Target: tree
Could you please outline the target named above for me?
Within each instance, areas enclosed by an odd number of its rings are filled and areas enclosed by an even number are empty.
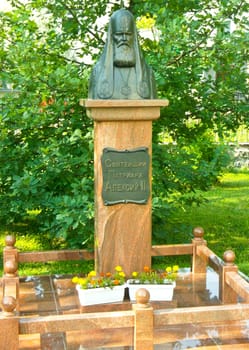
[[[22,1],[12,0],[13,11],[1,13],[0,54],[1,65],[0,80],[12,83],[16,93],[1,96],[0,117],[1,136],[0,141],[0,195],[1,207],[0,218],[5,223],[24,220],[30,210],[37,209],[36,221],[41,229],[56,237],[64,238],[72,247],[92,242],[93,230],[93,160],[92,123],[79,104],[79,99],[87,96],[88,80],[92,64],[103,47],[107,21],[99,21],[120,6],[110,1],[48,0]],[[248,71],[244,68],[248,58],[248,20],[245,14],[249,7],[242,1],[166,1],[154,1],[132,0],[129,5],[140,26],[149,24],[157,35],[155,39],[141,37],[141,43],[148,63],[152,66],[156,76],[159,97],[170,99],[170,106],[162,112],[160,121],[154,124],[153,188],[154,222],[158,224],[173,207],[200,200],[197,189],[206,189],[216,180],[227,160],[227,152],[224,146],[217,146],[213,141],[213,131],[221,137],[241,124],[248,124]],[[226,32],[227,21],[232,21],[238,26],[231,34]],[[161,146],[166,134],[171,136],[172,143]],[[235,98],[238,93],[243,97],[239,100]]]
[[[205,190],[216,181],[224,166],[229,160],[229,154],[227,148],[223,142],[231,131],[235,131],[240,124],[249,126],[248,85],[248,54],[249,26],[248,15],[249,5],[242,1],[159,1],[154,1],[133,0],[131,5],[138,18],[145,17],[150,20],[152,30],[156,31],[157,40],[145,39],[143,43],[147,59],[156,73],[159,96],[168,98],[170,102],[169,107],[162,111],[160,120],[154,127],[154,191],[154,200],[158,209],[154,212],[154,220],[160,223],[160,219],[164,222],[171,208],[184,203],[199,203],[203,199],[196,190]],[[163,141],[162,137],[166,132],[177,145],[169,144],[164,146],[165,152],[158,151],[158,144]],[[214,134],[219,136],[219,145],[215,143]],[[240,100],[236,98],[238,93],[242,96]]]
[[[146,13],[148,18],[155,18],[155,26],[160,33],[160,38],[157,42],[146,39],[145,43],[150,61],[155,68],[159,90],[162,96],[167,96],[171,102],[170,107],[167,111],[167,118],[162,118],[169,133],[178,141],[183,137],[189,138],[190,134],[196,138],[208,129],[212,129],[222,137],[227,130],[236,130],[241,123],[248,124],[248,54],[249,26],[248,15],[249,5],[242,1],[181,1],[160,1],[155,2],[134,0],[132,5],[138,16]],[[235,99],[239,92],[244,98],[240,100]]]

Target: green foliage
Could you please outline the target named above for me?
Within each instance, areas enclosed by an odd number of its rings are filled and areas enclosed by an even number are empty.
[[[0,199],[1,205],[0,220],[5,224],[28,220],[30,210],[37,209],[37,214],[34,220],[38,228],[54,239],[63,240],[71,247],[92,246],[94,209],[93,200],[93,154],[92,123],[79,103],[80,98],[86,98],[90,69],[103,47],[106,22],[98,20],[120,7],[110,1],[48,0],[31,0],[23,2],[12,0],[13,11],[0,12],[0,60],[1,64],[0,79],[6,83],[12,83],[15,93],[0,95]],[[240,1],[172,1],[132,0],[129,6],[144,30],[147,23],[154,33],[152,38],[140,38],[148,62],[155,70],[159,98],[169,98],[170,106],[162,110],[160,121],[154,123],[153,136],[154,147],[153,166],[153,219],[156,235],[160,234],[159,226],[176,207],[182,207],[188,203],[200,203],[203,199],[198,190],[205,190],[216,181],[223,168],[227,163],[226,149],[224,145],[216,146],[211,135],[216,132],[222,139],[230,131],[234,131],[240,124],[249,125],[248,96],[248,71],[244,68],[248,57],[248,4]],[[230,35],[226,30],[227,24],[231,20],[238,26]],[[159,146],[165,135],[169,135],[174,143],[169,145]],[[211,75],[212,71],[217,75],[215,81]],[[234,99],[239,93],[242,99]]]
[[[148,19],[156,19],[154,30],[157,34],[158,41],[154,41],[154,36],[145,40],[144,45],[147,60],[154,69],[156,76],[159,96],[170,100],[169,107],[162,109],[159,121],[153,125],[154,146],[153,151],[153,221],[154,225],[153,234],[156,241],[163,241],[164,233],[163,224],[177,207],[182,208],[189,204],[199,204],[205,200],[204,195],[199,190],[206,190],[217,181],[223,170],[229,163],[229,150],[223,142],[229,132],[237,130],[238,126],[242,124],[249,126],[248,82],[248,71],[245,67],[248,63],[249,23],[246,13],[248,5],[239,1],[234,1],[230,3],[218,1],[156,1],[150,1],[132,0],[132,9],[144,22],[144,13]],[[164,140],[165,135],[169,136],[173,143],[162,146],[158,144]],[[214,142],[214,134],[219,135],[220,145]],[[228,29],[230,24],[236,24],[231,34]],[[239,94],[242,99],[235,99]]]
[[[59,19],[55,17],[55,22],[47,23],[48,27],[45,31],[30,17],[31,13],[28,4],[26,8],[20,5],[19,9],[10,13],[2,14],[1,19],[4,30],[2,48],[4,53],[1,57],[3,64],[2,78],[8,77],[18,92],[14,94],[6,94],[1,100],[1,111],[0,124],[1,128],[0,159],[5,166],[1,168],[0,185],[1,210],[0,217],[5,223],[16,222],[26,219],[28,210],[38,209],[36,220],[40,229],[50,233],[52,237],[64,238],[72,248],[92,240],[93,232],[93,158],[92,123],[83,110],[79,105],[79,100],[86,95],[88,80],[88,69],[73,61],[67,59],[66,54],[71,44],[62,37],[55,27]]]
[[[156,236],[157,242],[164,244],[190,243],[193,237],[192,232],[194,227],[201,226],[205,229],[205,238],[209,247],[221,258],[226,249],[232,249],[236,255],[236,263],[239,267],[239,269],[249,276],[248,248],[249,244],[249,223],[248,219],[249,213],[249,175],[248,171],[240,171],[239,172],[227,173],[223,175],[218,183],[205,193],[207,199],[206,202],[199,205],[186,206],[184,211],[181,207],[167,217],[162,228],[160,237]],[[50,240],[48,236],[43,233],[38,236],[35,225],[34,227],[31,220],[28,224],[16,225],[11,225],[0,231],[0,252],[4,246],[4,238],[7,233],[16,235],[17,242],[16,245],[22,251],[46,250],[65,247],[63,241]],[[54,262],[21,264],[19,271],[20,275],[47,274],[55,273],[59,274],[86,273],[90,270],[93,270],[93,261],[69,261],[65,262]],[[191,256],[170,256],[166,257],[153,257],[153,269],[163,269],[167,266],[177,264],[181,267],[189,267],[191,262]],[[0,258],[0,270],[2,273],[2,258]]]
[[[147,16],[156,17],[156,22],[155,26],[159,33],[159,40],[157,44],[152,40],[146,40],[147,58],[156,73],[159,92],[159,96],[166,97],[170,100],[170,106],[163,111],[160,121],[160,129],[164,125],[166,131],[170,133],[176,142],[180,138],[190,139],[202,134],[204,129],[211,128],[222,136],[226,130],[236,129],[243,119],[248,126],[249,113],[248,100],[248,70],[245,69],[248,62],[249,24],[245,11],[248,11],[248,5],[236,0],[229,5],[225,2],[215,1],[166,1],[156,1],[158,2],[133,0],[133,8],[140,16],[147,12]],[[236,23],[236,29],[230,34],[227,28],[230,23]],[[193,129],[189,130],[188,120],[196,121]],[[234,100],[239,92],[244,100]],[[216,75],[216,81],[212,77]]]
[[[58,249],[65,249],[65,243],[63,239],[59,240],[55,238],[51,238],[48,234],[42,232],[38,234],[37,228],[34,221],[30,220],[23,224],[12,224],[5,226],[1,226],[0,233],[0,273],[2,276],[3,270],[2,262],[3,263],[2,251],[5,246],[5,235],[14,235],[16,238],[16,246],[20,252],[35,251],[44,251]],[[52,274],[69,274],[76,273],[74,274],[86,273],[94,268],[94,261],[90,260],[72,261],[69,260],[65,261],[51,261],[40,263],[20,263],[18,269],[19,276],[45,275]]]
[[[193,228],[199,226],[203,227],[205,231],[204,237],[207,241],[208,247],[212,250],[221,258],[226,250],[232,249],[235,253],[236,257],[236,263],[241,271],[249,275],[248,251],[249,237],[249,223],[248,219],[249,211],[249,172],[241,172],[227,173],[221,178],[220,182],[215,185],[205,194],[207,201],[198,206],[187,206],[185,210],[179,209],[165,222],[164,229],[164,242],[169,244],[174,243],[189,243],[191,239]]]
[[[180,147],[174,144],[154,145],[153,154],[153,185],[153,236],[157,243],[159,242],[163,243],[165,221],[170,217],[177,207],[183,209],[189,205],[199,205],[205,201],[204,192],[208,190],[217,180],[223,171],[230,162],[228,147],[224,145],[214,145],[210,140],[210,136],[205,134],[194,143]]]

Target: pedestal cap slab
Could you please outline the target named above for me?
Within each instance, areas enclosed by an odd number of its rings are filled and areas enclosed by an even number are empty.
[[[87,108],[87,115],[94,120],[99,121],[134,120],[154,120],[159,118],[160,114],[160,108],[168,106],[169,102],[167,99],[163,100],[157,99],[149,100],[96,100],[86,99],[88,100],[80,99],[80,105]]]

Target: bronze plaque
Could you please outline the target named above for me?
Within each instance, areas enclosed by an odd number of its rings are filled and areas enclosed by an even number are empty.
[[[129,203],[146,204],[150,194],[149,171],[150,156],[149,156],[147,147],[136,148],[136,149],[120,151],[110,148],[104,148],[101,160],[102,164],[103,180],[102,197],[105,205],[111,205],[121,203]]]

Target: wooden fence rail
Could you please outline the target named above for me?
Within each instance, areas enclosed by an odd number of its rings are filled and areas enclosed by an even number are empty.
[[[197,254],[203,261],[207,261],[207,265],[211,267],[215,272],[220,273],[221,269],[224,264],[224,261],[218,257],[215,253],[206,246],[204,245],[202,245],[197,247]]]
[[[90,260],[94,259],[94,253],[86,250],[62,250],[58,251],[51,251],[29,252],[19,252],[18,255],[18,259],[19,263],[36,262],[60,261],[73,260]]]
[[[242,278],[237,272],[231,271],[232,272],[227,272],[225,278],[226,278],[226,282],[234,291],[234,292],[242,298],[244,302],[249,303],[249,283]]]
[[[168,256],[187,255],[192,255],[193,253],[193,244],[176,244],[172,245],[156,245],[152,246],[151,251],[151,256]]]
[[[196,307],[186,308],[180,308],[165,310],[155,310],[154,313],[155,316],[154,321],[154,327],[163,327],[171,325],[197,324],[206,323],[222,322],[227,320],[234,321],[249,320],[249,304],[230,304],[228,305],[221,305]]]
[[[20,318],[19,323],[19,330],[20,334],[34,334],[51,333],[73,331],[78,331],[82,330],[87,331],[91,330],[92,331],[100,329],[110,329],[121,328],[134,327],[134,311],[124,311],[121,313],[117,311],[111,312],[79,314],[59,315],[54,315],[43,317],[29,318],[31,317],[24,317]]]

